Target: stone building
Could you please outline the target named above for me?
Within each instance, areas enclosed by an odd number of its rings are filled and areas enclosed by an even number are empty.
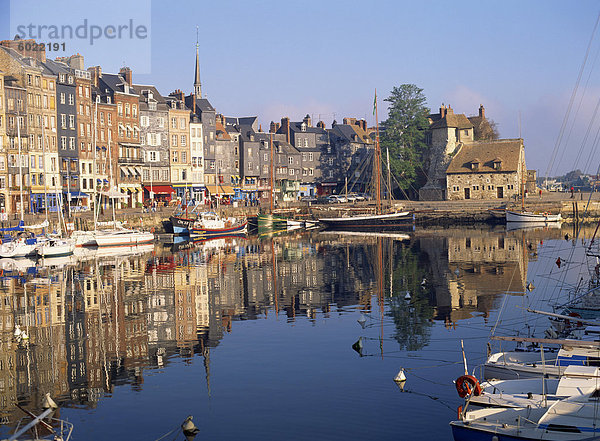
[[[139,93],[140,119],[140,139],[143,159],[142,172],[142,183],[144,187],[144,203],[148,203],[153,199],[159,202],[169,202],[173,196],[174,190],[171,185],[170,170],[169,132],[168,128],[169,120],[169,108],[167,102],[153,85],[133,85]]]
[[[128,196],[117,201],[121,208],[135,206],[142,203],[142,187],[141,183],[142,173],[141,166],[143,162],[139,136],[139,95],[132,85],[132,72],[129,67],[120,68],[119,74],[110,74],[102,73],[99,68],[88,69],[92,74],[94,83],[97,83],[101,93],[106,94],[107,103],[116,105],[116,119],[114,123],[116,127],[116,138],[111,139],[111,153],[115,155],[117,159],[115,164],[114,157],[109,169],[109,181],[108,188],[118,187],[118,192]]]
[[[419,200],[502,199],[516,197],[520,192],[520,186],[526,172],[523,139],[490,140],[490,136],[480,134],[489,132],[485,127],[490,125],[485,118],[484,107],[480,107],[478,116],[468,118],[463,114],[455,114],[452,108],[442,105],[439,114],[429,115],[431,125],[426,139],[431,149],[430,163],[427,174],[428,178],[426,185],[419,190]],[[487,139],[478,141],[476,137]]]
[[[190,113],[190,134],[191,178],[191,198],[195,201],[202,202],[204,198],[204,193],[205,189],[204,182],[204,157],[203,134],[203,129],[201,121],[197,115]]]
[[[5,83],[4,75],[2,71],[0,71],[0,213],[7,213],[7,205],[6,203],[9,199],[9,190],[7,184],[8,180],[7,176],[7,158],[6,153],[8,146],[8,140],[6,128],[7,128],[7,123],[5,111],[5,91],[4,87]]]
[[[169,125],[168,126],[170,157],[171,180],[176,196],[180,198],[189,197],[192,185],[191,178],[191,167],[190,130],[189,126],[191,117],[190,110],[185,104],[185,96],[181,90],[176,90],[167,97]]]
[[[525,170],[524,148],[522,139],[507,139],[503,140],[475,142],[463,145],[456,153],[452,159],[446,171],[447,187],[445,191],[447,200],[484,199],[515,199],[520,193],[520,189]]]

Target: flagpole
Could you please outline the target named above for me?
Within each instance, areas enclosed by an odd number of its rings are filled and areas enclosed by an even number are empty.
[[[377,97],[376,90],[375,88],[374,108],[376,124],[376,153],[375,157],[376,165],[376,189],[377,193],[376,198],[376,208],[377,214],[381,214],[381,169],[380,171],[381,163],[381,156],[379,138],[378,112],[377,103]]]

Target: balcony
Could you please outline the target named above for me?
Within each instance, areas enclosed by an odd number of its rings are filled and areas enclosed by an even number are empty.
[[[144,163],[142,158],[123,158],[119,157],[118,159],[118,163],[121,164],[142,164]]]

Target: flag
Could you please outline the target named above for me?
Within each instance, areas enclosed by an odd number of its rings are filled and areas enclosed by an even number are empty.
[[[373,111],[373,115],[377,114],[376,113],[377,103],[377,99],[376,90],[375,93],[374,102],[373,106],[374,104]]]

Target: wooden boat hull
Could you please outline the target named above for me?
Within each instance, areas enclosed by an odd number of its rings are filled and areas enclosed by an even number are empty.
[[[177,216],[170,216],[170,221],[172,233],[178,235],[189,235],[194,223],[194,219]]]
[[[224,228],[204,228],[192,227],[190,234],[193,240],[201,240],[207,238],[212,238],[225,236],[232,235],[236,235],[245,234],[247,230],[247,222],[232,227]]]
[[[357,216],[341,218],[327,218],[319,219],[319,223],[330,229],[343,229],[366,230],[377,230],[386,229],[405,228],[414,226],[414,214],[407,212],[400,212],[391,214],[375,215]]]
[[[257,223],[258,225],[258,233],[262,234],[283,231],[287,231],[288,227],[288,220],[277,216],[269,215],[262,215],[258,215]]]
[[[154,237],[153,233],[137,231],[135,232],[115,232],[100,234],[96,235],[96,242],[99,247],[122,246],[127,246],[150,243],[154,241]]]
[[[544,213],[522,212],[518,212],[506,210],[506,221],[509,222],[558,222],[562,219],[560,214],[554,215]]]

